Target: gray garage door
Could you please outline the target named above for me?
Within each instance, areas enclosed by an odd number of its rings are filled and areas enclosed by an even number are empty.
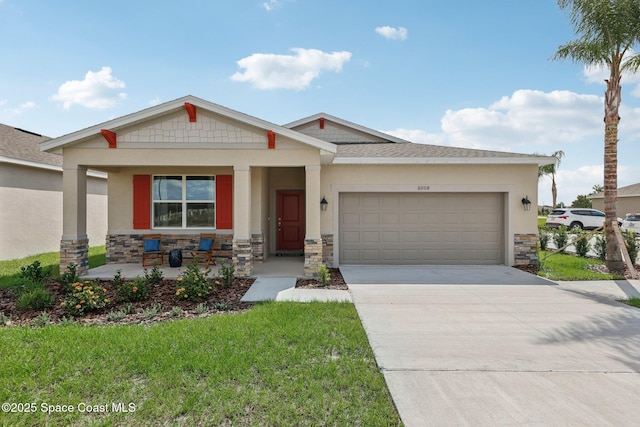
[[[452,265],[459,264],[504,264],[504,241],[503,196],[499,193],[340,193],[339,253],[341,264],[405,264],[409,265],[432,264]]]

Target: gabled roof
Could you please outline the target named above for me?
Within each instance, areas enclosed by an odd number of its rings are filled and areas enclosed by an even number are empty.
[[[323,118],[326,120],[337,123],[343,126],[357,130],[361,132],[366,133],[378,138],[394,143],[409,143],[409,141],[369,128],[325,113],[320,113],[289,123],[282,126],[290,129],[311,123]]]
[[[0,159],[7,162],[39,167],[46,166],[51,166],[60,167],[62,164],[62,157],[56,154],[42,152],[39,147],[40,143],[50,140],[50,138],[42,135],[6,125],[0,123]]]
[[[338,151],[334,159],[333,164],[396,164],[400,163],[413,164],[465,164],[469,163],[484,164],[533,164],[544,165],[553,163],[553,157],[485,150],[472,149],[425,144],[409,143],[400,144],[394,143],[384,144],[347,144],[338,146]]]
[[[640,182],[635,184],[629,185],[624,187],[620,187],[617,189],[618,193],[618,197],[635,197],[640,196]],[[587,196],[588,198],[593,199],[599,199],[604,198],[604,193],[600,192],[592,195]]]
[[[53,139],[40,145],[42,150],[50,151],[58,149],[66,145],[73,144],[100,134],[102,129],[107,129],[115,132],[119,129],[149,120],[184,108],[186,102],[213,113],[265,130],[271,130],[277,134],[287,137],[300,142],[332,153],[336,153],[336,146],[328,142],[314,138],[275,124],[222,106],[190,95],[117,118],[70,134]]]

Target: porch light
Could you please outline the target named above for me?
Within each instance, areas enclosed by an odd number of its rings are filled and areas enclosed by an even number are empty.
[[[528,196],[525,196],[521,201],[523,205],[525,211],[529,211],[531,207],[531,202],[528,198]]]
[[[328,206],[328,202],[324,196],[323,197],[320,203],[321,209],[321,211],[326,211]]]

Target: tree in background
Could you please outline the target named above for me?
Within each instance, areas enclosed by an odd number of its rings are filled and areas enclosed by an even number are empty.
[[[588,195],[592,195],[596,194],[601,193],[604,191],[604,187],[602,185],[596,184],[592,187],[592,192]]]
[[[640,43],[640,0],[558,0],[558,7],[568,13],[577,38],[559,47],[553,59],[568,59],[586,66],[607,66],[609,73],[609,78],[605,80],[606,84],[604,107],[605,134],[604,139],[604,207],[606,224],[610,224],[617,219],[617,153],[619,114],[621,99],[621,80],[623,71],[636,72],[640,66],[640,54],[635,54],[633,48]],[[612,271],[620,271],[625,267],[619,246],[612,227],[606,226],[606,265]]]
[[[592,201],[585,195],[578,195],[576,199],[572,202],[571,207],[578,208],[592,208]]]
[[[552,208],[556,210],[557,204],[557,188],[555,178],[556,173],[562,159],[565,153],[561,150],[555,152],[550,156],[555,158],[555,162],[548,165],[540,166],[538,172],[538,177],[539,179],[544,176],[550,176],[552,183]]]

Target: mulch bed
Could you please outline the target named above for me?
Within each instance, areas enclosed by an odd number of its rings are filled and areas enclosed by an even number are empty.
[[[122,309],[128,304],[116,302],[116,292],[111,281],[99,281],[100,285],[107,289],[106,296],[111,302],[104,308],[74,319],[77,322],[85,324],[145,324],[172,319],[202,317],[224,313],[235,313],[244,311],[252,307],[254,303],[247,303],[239,301],[256,279],[235,278],[231,286],[227,288],[218,286],[207,299],[197,302],[177,299],[175,295],[176,287],[174,280],[163,280],[160,286],[151,286],[151,295],[147,300],[131,303],[135,312],[115,321],[108,319],[108,314]],[[11,325],[21,325],[32,324],[43,312],[36,310],[19,311],[15,306],[17,296],[14,289],[0,289],[0,313],[9,318]],[[54,280],[48,280],[47,287],[53,298],[53,305],[46,310],[51,323],[58,323],[69,317],[60,305],[66,296],[62,284]],[[298,279],[296,287],[307,289],[348,289],[339,269],[330,269],[331,277],[331,283],[325,287],[316,279]],[[159,304],[161,308],[152,318],[148,314],[148,310]],[[197,308],[201,304],[207,305],[208,310],[204,313],[199,314]],[[179,314],[175,315],[174,306],[181,309]]]

